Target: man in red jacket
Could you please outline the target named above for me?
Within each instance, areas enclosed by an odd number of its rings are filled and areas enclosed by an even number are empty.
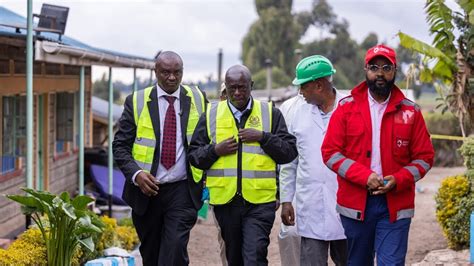
[[[341,216],[342,223],[348,240],[349,265],[373,265],[375,253],[377,254],[377,265],[404,265],[407,247],[409,228],[414,211],[415,183],[423,177],[432,166],[434,153],[428,132],[419,107],[414,103],[406,98],[398,87],[394,85],[397,67],[395,50],[384,45],[378,45],[368,50],[365,59],[366,80],[353,88],[351,95],[341,100],[330,121],[322,147],[322,152],[324,163],[338,175],[337,210]]]

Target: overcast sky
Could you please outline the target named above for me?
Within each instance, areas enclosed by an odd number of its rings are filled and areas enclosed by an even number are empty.
[[[113,0],[86,0],[64,1],[49,0],[47,1],[33,1],[33,13],[39,13],[43,2],[70,7],[66,30],[66,35],[96,47],[152,58],[158,50],[174,50],[183,57],[185,70],[184,80],[204,80],[210,73],[215,79],[217,70],[217,53],[220,47],[224,51],[224,70],[232,65],[240,63],[241,42],[252,23],[258,19],[253,0],[248,0]],[[423,9],[425,0],[328,0],[339,19],[344,18],[349,21],[351,35],[359,42],[365,38],[369,32],[376,32],[380,40],[395,46],[399,44],[396,34],[400,30],[427,42],[431,41]],[[26,16],[26,1],[12,0],[0,0],[1,5],[21,15]],[[293,13],[310,9],[312,0],[293,0]],[[113,75],[114,79],[130,82],[132,78],[132,71],[114,70]],[[302,42],[311,41],[321,36],[316,29],[312,29],[303,37]],[[105,68],[94,68],[94,79],[99,78]],[[149,77],[149,71],[140,71],[139,75]],[[452,0],[448,5],[455,6]]]

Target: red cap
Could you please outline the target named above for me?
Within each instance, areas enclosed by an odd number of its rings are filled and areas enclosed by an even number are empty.
[[[383,45],[376,45],[368,50],[365,57],[365,62],[366,66],[374,57],[381,56],[387,58],[392,64],[396,65],[396,52],[391,48],[387,46]]]

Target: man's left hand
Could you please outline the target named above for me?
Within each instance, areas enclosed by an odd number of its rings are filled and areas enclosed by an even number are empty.
[[[391,175],[383,177],[385,185],[383,186],[378,187],[376,191],[375,189],[372,193],[373,195],[377,195],[384,194],[388,192],[393,189],[396,185],[396,180],[393,175]]]
[[[260,141],[263,137],[263,132],[252,128],[247,128],[245,129],[239,129],[239,134],[238,132],[239,139],[243,142],[256,142]]]

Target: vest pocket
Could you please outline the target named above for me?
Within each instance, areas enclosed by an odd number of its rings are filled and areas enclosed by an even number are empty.
[[[225,178],[223,177],[220,177],[216,178],[207,178],[206,182],[206,186],[210,188],[217,187],[224,187],[226,185]]]
[[[257,190],[276,190],[277,186],[276,185],[276,179],[274,178],[257,178],[253,179],[249,179],[248,181],[250,186]]]

